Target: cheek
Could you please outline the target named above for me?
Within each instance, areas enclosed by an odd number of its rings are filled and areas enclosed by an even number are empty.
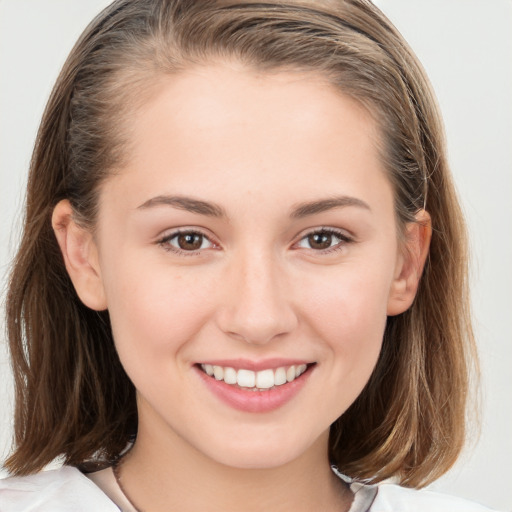
[[[385,272],[382,268],[366,269],[359,271],[354,267],[344,269],[340,269],[337,275],[328,280],[324,280],[321,287],[311,279],[309,295],[301,297],[301,301],[309,306],[303,310],[307,318],[307,323],[314,329],[314,335],[322,344],[327,364],[331,365],[330,382],[332,389],[342,389],[345,400],[342,409],[350,404],[361,391],[369,378],[375,366],[381,349],[384,331],[387,319],[387,301],[391,280],[391,272]]]
[[[392,278],[392,273],[389,265],[382,268],[352,265],[338,268],[323,279],[312,277],[302,289],[307,290],[307,294],[302,294],[300,301],[304,304],[309,304],[306,309],[310,322],[327,334],[326,339],[337,340],[342,344],[350,344],[350,339],[360,339],[364,333],[381,332],[386,320],[387,304]]]
[[[185,268],[182,272],[175,269],[171,271],[160,265],[138,264],[136,255],[132,254],[126,261],[117,261],[115,266],[111,266],[107,274],[109,278],[106,284],[106,295],[114,337],[120,356],[136,361],[141,359],[158,359],[171,350],[175,352],[199,331],[209,315],[213,305],[209,299],[211,291],[206,280],[201,278],[201,274],[192,277]]]
[[[340,290],[330,303],[318,303],[318,309],[313,313],[319,321],[324,320],[321,325],[317,322],[317,331],[324,342],[326,358],[324,364],[328,370],[322,393],[316,399],[324,402],[330,423],[341,417],[363,391],[376,365],[381,349],[386,320],[386,310],[380,301],[361,293],[361,288],[347,286],[344,290]]]

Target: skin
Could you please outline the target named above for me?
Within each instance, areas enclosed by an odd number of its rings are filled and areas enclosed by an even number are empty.
[[[98,223],[94,235],[74,224],[69,203],[63,200],[54,210],[53,223],[69,272],[81,300],[92,309],[109,309],[115,341],[122,363],[136,387],[139,411],[138,440],[121,467],[123,485],[134,502],[143,510],[348,510],[352,497],[349,491],[330,471],[327,455],[329,425],[359,396],[377,361],[387,316],[404,312],[412,303],[427,252],[430,234],[426,212],[417,215],[422,223],[407,225],[407,248],[399,245],[393,207],[393,192],[376,150],[378,134],[374,120],[357,102],[341,94],[316,75],[287,72],[262,75],[240,65],[221,63],[194,69],[162,81],[157,92],[131,120],[128,163],[101,186]],[[236,410],[218,399],[202,382],[194,365],[205,360],[243,358],[255,361],[274,357],[299,358],[315,364],[303,389],[291,400],[274,411],[259,414]],[[223,216],[206,215],[154,199],[165,195],[192,198],[217,205]],[[203,233],[200,250],[177,252],[178,238],[172,238],[177,228]],[[342,197],[352,199],[346,204],[296,215],[301,204]],[[327,251],[311,245],[309,234],[334,229]]]

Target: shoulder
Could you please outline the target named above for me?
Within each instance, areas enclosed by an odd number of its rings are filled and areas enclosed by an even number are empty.
[[[119,512],[119,510],[98,487],[77,469],[69,466],[64,466],[58,470],[45,471],[32,475],[21,477],[11,477],[0,480],[0,512],[22,512],[30,510],[32,512],[68,512],[72,510],[76,512],[87,512],[101,510],[107,512]]]
[[[493,512],[490,508],[468,500],[424,489],[419,490],[403,487],[396,484],[385,482],[373,485],[358,482],[340,473],[336,467],[332,466],[333,472],[348,484],[354,495],[354,500],[350,512],[470,512]]]
[[[408,512],[412,511],[417,512],[491,512],[491,509],[474,502],[460,498],[424,489],[420,490],[405,488],[394,484],[382,483],[377,485],[378,491],[369,512]]]

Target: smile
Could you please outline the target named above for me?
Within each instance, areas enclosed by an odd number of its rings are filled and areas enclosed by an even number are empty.
[[[197,374],[208,390],[225,404],[232,408],[249,413],[268,413],[285,406],[288,402],[292,401],[309,380],[317,365],[315,362],[307,364],[303,361],[296,362],[279,360],[260,362],[224,360],[200,363],[194,365]]]
[[[227,384],[255,391],[260,391],[267,390],[292,382],[307,370],[308,365],[304,364],[278,367],[274,369],[265,369],[257,371],[242,368],[237,370],[234,368],[208,364],[201,364],[200,367],[207,375]]]

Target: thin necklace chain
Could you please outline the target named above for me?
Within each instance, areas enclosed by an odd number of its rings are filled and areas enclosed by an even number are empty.
[[[112,469],[115,479],[120,490],[123,495],[129,503],[135,510],[137,512],[143,512],[143,510],[137,507],[131,498],[130,498],[121,482],[120,470],[124,456],[116,461],[112,467]]]

